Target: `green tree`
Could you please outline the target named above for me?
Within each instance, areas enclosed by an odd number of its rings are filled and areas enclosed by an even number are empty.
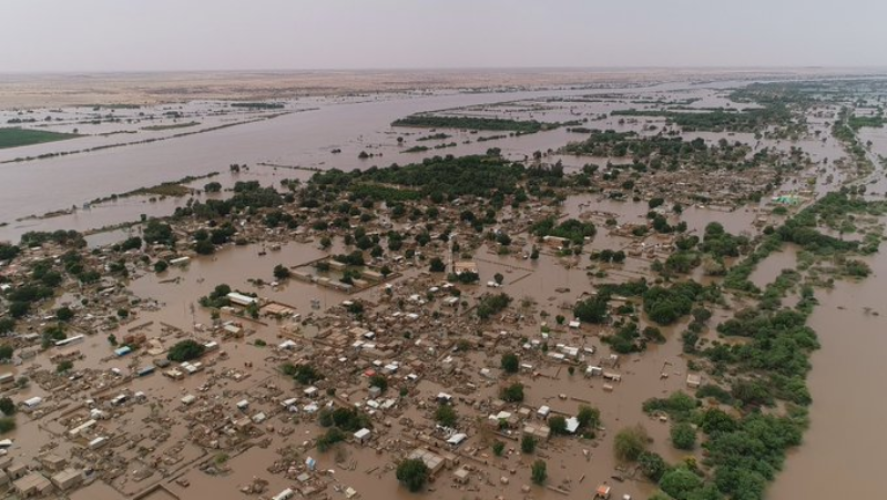
[[[62,307],[56,310],[56,318],[60,321],[66,322],[71,320],[74,316],[73,312],[70,308],[66,307]]]
[[[640,468],[644,475],[652,481],[658,483],[663,474],[668,470],[668,465],[661,456],[655,453],[647,451],[643,451],[638,457],[638,461]]]
[[[495,441],[492,446],[492,450],[495,456],[502,456],[503,453],[505,449],[505,444],[501,441]]]
[[[274,277],[278,280],[283,280],[288,279],[291,275],[290,269],[286,267],[281,264],[279,264],[274,267],[273,272]]]
[[[458,420],[458,415],[452,406],[445,404],[441,404],[437,409],[434,416],[435,420],[441,425],[446,427],[455,428]]]
[[[15,320],[11,318],[0,318],[0,334],[4,334],[9,333],[13,331],[15,326]]]
[[[577,303],[573,311],[576,318],[586,323],[601,324],[606,321],[608,313],[608,304],[605,298],[598,296]]]
[[[531,467],[531,478],[534,483],[538,485],[544,484],[547,479],[547,463],[540,459],[534,461]]]
[[[558,415],[549,418],[548,425],[552,433],[556,435],[563,435],[567,434],[567,425],[565,417]]]
[[[317,441],[317,447],[320,452],[324,452],[337,443],[345,440],[347,435],[338,428],[332,427],[325,432]]]
[[[663,491],[672,497],[677,500],[688,500],[693,492],[700,489],[703,484],[702,479],[693,472],[683,467],[679,467],[664,473],[660,481],[660,486]]]
[[[646,429],[640,425],[629,427],[620,430],[615,437],[614,442],[614,453],[617,459],[624,461],[633,461],[637,460],[641,453],[645,451],[647,447],[649,439]]]
[[[194,246],[195,252],[201,255],[209,255],[214,253],[215,247],[212,242],[208,239],[203,239],[198,241]]]
[[[439,273],[446,271],[446,266],[444,262],[438,257],[433,257],[430,262],[430,272]]]
[[[424,487],[428,479],[430,471],[422,459],[408,459],[400,462],[397,467],[396,472],[396,476],[399,482],[404,485],[412,492],[418,492]]]
[[[166,261],[162,260],[158,260],[154,265],[154,269],[155,273],[161,273],[167,270],[168,268],[168,264]]]
[[[695,447],[696,439],[696,432],[692,425],[686,422],[678,422],[673,424],[670,430],[670,436],[674,447],[683,450],[691,450]]]
[[[501,361],[501,368],[507,373],[513,374],[519,372],[519,359],[517,355],[513,353],[507,353],[502,356]]]
[[[176,362],[183,362],[192,360],[200,357],[205,352],[205,346],[192,339],[186,339],[175,344],[169,351],[167,355],[168,360]]]
[[[63,360],[57,364],[56,369],[58,373],[64,373],[71,370],[73,367],[73,362],[70,360]]]
[[[387,391],[388,385],[388,381],[386,377],[380,374],[375,374],[369,378],[369,383],[371,387],[377,387],[383,392]]]
[[[580,428],[585,429],[593,429],[597,428],[600,422],[600,410],[596,408],[586,405],[580,405],[578,410],[577,419],[579,422]]]
[[[312,366],[311,365],[303,364],[294,365],[289,363],[286,363],[281,366],[281,371],[286,375],[294,378],[299,384],[306,385],[312,384],[324,378],[324,375]]]
[[[2,397],[4,398],[0,398],[0,412],[2,412],[4,416],[11,416],[15,414],[17,409],[14,403],[11,398],[7,397]]]
[[[494,277],[494,281],[499,285],[501,285],[502,284],[504,280],[504,276],[500,273],[495,273]]]
[[[504,401],[513,403],[522,402],[524,399],[524,387],[522,383],[517,382],[503,389],[500,396]]]
[[[16,428],[16,423],[14,417],[5,417],[0,419],[0,434],[4,434],[13,430]]]
[[[531,435],[527,434],[522,437],[521,442],[521,451],[525,454],[533,454],[536,448],[537,442],[536,438]]]
[[[11,360],[14,353],[14,349],[11,345],[5,344],[0,345],[0,360]]]

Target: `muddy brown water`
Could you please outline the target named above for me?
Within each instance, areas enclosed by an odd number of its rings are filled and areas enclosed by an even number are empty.
[[[785,468],[771,488],[770,498],[777,500],[851,498],[877,497],[885,488],[881,457],[887,448],[887,435],[881,430],[887,418],[887,405],[881,396],[884,382],[887,378],[887,366],[884,362],[884,354],[887,350],[887,320],[882,299],[887,291],[887,254],[883,252],[869,260],[875,273],[861,283],[838,282],[834,290],[826,292],[817,289],[816,295],[820,303],[810,318],[809,325],[817,332],[822,348],[812,355],[813,368],[807,380],[814,401],[810,408],[811,426],[804,436],[804,444],[790,453]]]
[[[411,156],[395,154],[391,136],[369,131],[412,111],[447,105],[501,100],[501,96],[479,96],[449,96],[375,103],[348,103],[322,109],[318,115],[301,114],[154,145],[134,146],[108,152],[11,166],[0,166],[0,190],[0,209],[14,206],[17,188],[31,189],[21,214],[57,209],[58,199],[34,190],[35,180],[72,168],[59,176],[59,183],[72,182],[76,202],[193,173],[225,169],[228,163],[262,161],[354,168],[357,150],[387,139],[382,165]],[[812,424],[801,447],[791,452],[785,468],[770,489],[769,499],[866,497],[885,488],[878,472],[878,458],[887,445],[879,426],[887,417],[887,407],[876,398],[887,372],[881,356],[887,345],[878,297],[884,296],[887,259],[883,253],[870,259],[876,274],[862,283],[839,283],[832,292],[816,291],[820,302],[810,321],[824,347],[813,355],[809,383],[814,400],[811,410]],[[680,355],[679,326],[663,330],[670,342],[622,360],[623,382],[611,393],[603,392],[600,382],[565,374],[548,364],[542,376],[528,382],[527,405],[534,408],[544,404],[569,414],[580,404],[574,399],[560,400],[558,394],[584,399],[601,408],[606,429],[594,448],[575,440],[556,438],[543,453],[548,457],[550,484],[562,485],[569,480],[572,492],[565,496],[532,486],[533,498],[588,498],[595,485],[613,472],[612,437],[623,426],[641,423],[651,432],[653,450],[675,463],[684,457],[668,444],[668,425],[652,421],[640,412],[641,402],[684,387],[685,367]],[[136,324],[148,321],[169,323],[190,331],[194,323],[210,323],[208,313],[190,305],[220,282],[289,304],[305,315],[313,298],[328,308],[349,296],[295,281],[276,289],[252,287],[249,278],[269,279],[275,264],[299,265],[326,254],[314,246],[291,243],[260,258],[257,246],[229,248],[211,257],[195,259],[187,269],[172,269],[160,276],[148,274],[133,281],[131,288],[137,296],[158,298],[165,307],[141,314]],[[549,255],[535,263],[516,257],[503,257],[482,250],[476,255],[483,284],[499,271],[506,277],[504,290],[515,298],[532,297],[538,309],[557,315],[562,304],[572,304],[597,281],[586,275],[587,255],[570,271]],[[275,436],[269,449],[253,448],[229,461],[233,474],[214,478],[192,468],[184,474],[192,486],[167,485],[180,498],[231,497],[256,475],[270,481],[270,495],[294,483],[263,471],[278,457],[273,450],[290,441],[307,439],[320,433],[315,424],[300,424],[290,438]],[[365,471],[391,461],[363,448],[348,446],[349,461],[358,463],[354,470],[337,466],[331,453],[317,455],[321,469],[334,471],[335,485],[354,487],[365,498],[415,498],[396,483],[392,470]],[[276,377],[272,366],[262,366],[269,352],[249,344],[258,337],[273,345],[278,341],[277,325],[270,323],[245,340],[226,343],[223,349],[234,355],[218,367],[237,368],[250,361],[259,367],[249,380],[228,384],[225,389],[247,394],[265,380]],[[152,204],[139,199],[126,199],[60,220],[62,224],[81,216],[83,228],[135,219],[140,214],[163,215],[185,200],[169,199]],[[512,453],[501,459],[490,457],[493,487],[482,486],[483,495],[494,491],[512,499],[524,496],[519,487],[529,483],[529,458]],[[693,231],[702,231],[707,223],[718,220],[731,232],[753,232],[754,209],[722,212],[703,207],[687,207],[682,217]],[[617,202],[594,196],[568,198],[563,211],[573,217],[590,210],[618,213],[620,223],[644,219],[646,203]],[[197,394],[206,377],[201,375],[174,384],[157,374],[131,382],[129,390],[146,392],[151,400],[173,402],[186,393]],[[486,147],[503,146],[517,156],[565,142],[566,132],[554,132],[442,150],[442,154],[483,151]],[[25,454],[32,456],[56,439],[24,415],[12,436]],[[81,367],[133,369],[130,359],[99,361],[110,354],[102,334],[77,346],[87,357]],[[786,249],[767,258],[750,278],[761,287],[794,263],[794,251]],[[285,177],[307,177],[304,171],[254,167],[236,179],[225,171],[219,179],[226,187],[239,178],[275,183]],[[120,498],[141,491],[138,484],[121,480],[112,488],[98,483],[77,493],[73,498]],[[555,331],[552,336],[555,342],[602,347],[591,332]],[[461,499],[478,493],[454,488],[446,475],[434,485],[433,498]],[[641,277],[649,265],[645,259],[628,258],[626,265],[609,271],[612,276]],[[625,482],[613,489],[643,499],[655,489],[643,482]],[[594,249],[623,247],[629,240],[598,235],[589,247]],[[143,407],[115,425],[127,431],[147,413]],[[837,158],[833,144],[805,144],[823,157]],[[475,356],[466,361],[471,368],[496,367],[498,360]],[[100,193],[77,173],[108,177]],[[423,381],[421,394],[432,397],[442,386]],[[324,150],[345,143],[346,153],[335,159]],[[49,396],[34,384],[21,396]],[[190,445],[182,452],[188,460],[198,457],[201,451]],[[160,449],[187,438],[180,429]],[[111,242],[114,235],[97,235],[92,244]],[[380,292],[372,289],[357,296],[374,300]],[[539,335],[536,327],[513,333],[530,336]],[[480,389],[480,395],[495,395],[495,385]],[[62,440],[58,452],[66,454],[72,445]],[[498,486],[499,475],[510,477],[509,486]],[[387,437],[411,431],[397,426]],[[353,138],[360,133],[375,134],[372,140]],[[478,446],[479,438],[474,435],[465,446]],[[52,368],[42,356],[33,363]],[[119,164],[128,159],[124,176]],[[23,225],[5,234],[21,232]],[[177,277],[177,283],[159,282]],[[413,407],[407,414],[420,415]]]
[[[427,129],[393,129],[388,125],[394,120],[417,112],[489,104],[504,101],[539,99],[552,96],[588,95],[605,92],[635,93],[691,90],[696,95],[709,96],[726,83],[718,82],[702,87],[679,82],[632,89],[534,91],[480,94],[434,94],[427,96],[384,95],[372,100],[360,99],[322,100],[287,104],[293,109],[308,109],[276,118],[163,141],[27,162],[0,164],[0,221],[9,224],[0,228],[0,238],[15,240],[25,231],[65,229],[83,230],[138,220],[140,215],[163,215],[184,201],[169,200],[147,206],[140,200],[128,199],[78,212],[73,215],[15,222],[23,217],[78,207],[94,199],[195,175],[226,170],[231,163],[250,164],[255,171],[259,162],[317,169],[340,168],[346,170],[395,163],[406,164],[433,155],[482,153],[491,147],[499,147],[510,159],[521,160],[538,150],[556,149],[570,140],[581,140],[582,134],[571,134],[564,129],[486,142],[475,142],[478,136],[502,135],[496,132],[453,133],[457,147],[412,154],[402,152],[409,145],[434,146],[438,141],[420,143],[413,140],[428,133]],[[90,146],[99,139],[85,138],[0,150],[0,161],[79,149]],[[571,103],[543,112],[522,112],[513,118],[563,121],[595,116],[612,108],[612,103],[582,103],[578,116],[570,109]],[[130,137],[125,134],[103,138],[100,142],[125,142],[144,139],[141,132]],[[589,127],[622,129],[614,117],[603,121],[591,121]],[[307,178],[311,172],[279,169],[280,177]],[[356,158],[361,151],[382,155],[362,161]],[[406,146],[399,146],[395,140],[398,135],[406,136]],[[336,148],[343,150],[341,154],[330,154]]]

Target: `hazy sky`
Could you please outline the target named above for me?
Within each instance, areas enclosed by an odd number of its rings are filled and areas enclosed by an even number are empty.
[[[148,0],[0,0],[0,71],[97,71],[262,69],[673,66],[887,66],[887,0]]]

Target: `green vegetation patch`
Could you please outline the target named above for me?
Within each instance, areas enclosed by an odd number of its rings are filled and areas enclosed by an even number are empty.
[[[195,121],[189,121],[191,122],[178,123],[174,124],[158,125],[147,126],[142,128],[142,130],[149,131],[161,131],[175,129],[186,128],[196,126],[202,123]]]
[[[264,110],[269,109],[283,109],[285,104],[279,103],[255,102],[234,102],[236,103],[231,103],[231,107],[237,108],[260,109]]]
[[[10,148],[44,143],[72,139],[82,136],[78,134],[63,133],[41,130],[35,130],[12,127],[10,128],[0,128],[0,149]]]
[[[544,130],[558,128],[560,123],[547,123],[534,120],[517,120],[488,117],[441,116],[421,114],[413,115],[394,121],[391,126],[408,127],[447,128],[498,131],[511,131],[521,133],[534,133]]]

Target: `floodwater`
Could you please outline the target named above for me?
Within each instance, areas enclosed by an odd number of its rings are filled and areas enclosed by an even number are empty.
[[[822,348],[812,355],[813,369],[807,378],[813,400],[810,410],[811,426],[804,436],[804,445],[790,453],[786,466],[772,487],[770,497],[774,500],[849,498],[870,498],[885,490],[881,458],[887,447],[887,435],[881,430],[887,418],[887,403],[882,396],[884,382],[887,378],[887,366],[884,362],[884,354],[887,350],[887,320],[882,299],[887,291],[887,254],[881,252],[869,261],[874,274],[861,283],[838,281],[834,290],[828,291],[817,290],[816,295],[820,303],[810,318],[809,325],[817,332]]]
[[[515,160],[523,160],[534,151],[554,149],[580,137],[563,129],[479,143],[474,135],[459,133],[443,142],[457,141],[458,147],[430,150],[424,153],[404,153],[395,140],[398,135],[406,136],[405,146],[423,144],[410,139],[429,133],[424,129],[392,129],[389,125],[392,121],[416,112],[459,107],[485,105],[505,101],[542,99],[548,97],[620,92],[637,93],[692,89],[704,96],[714,92],[699,86],[672,83],[645,88],[594,90],[568,90],[478,94],[385,95],[372,99],[319,100],[289,105],[288,110],[300,111],[273,118],[167,140],[33,161],[0,164],[0,223],[9,223],[0,229],[0,238],[14,240],[24,232],[34,230],[76,229],[84,230],[137,220],[142,213],[153,215],[168,207],[145,210],[144,206],[122,203],[110,210],[79,211],[73,215],[17,222],[21,218],[80,206],[94,199],[214,171],[227,171],[229,164],[269,164],[319,169],[339,168],[344,170],[396,163],[404,164],[438,154],[462,154],[481,153],[492,147],[501,147],[505,155]],[[0,162],[22,157],[82,149],[100,139],[86,137],[70,140],[1,150]],[[589,103],[578,114],[569,106],[529,114],[535,119],[561,121],[593,116],[612,109],[612,103]],[[144,139],[138,133],[131,139],[124,135],[101,138],[101,144],[111,141],[126,142]],[[599,128],[621,128],[613,118],[602,122],[590,121],[589,126]],[[306,177],[310,172],[287,169],[288,177]],[[377,156],[366,160],[356,159],[361,150]],[[480,136],[500,135],[481,131]],[[335,149],[341,150],[341,154],[330,154]],[[162,134],[173,135],[177,129]]]
[[[468,154],[499,146],[512,159],[559,146],[577,136],[561,130],[479,143],[468,133],[453,132],[457,147],[414,154],[401,153],[394,139],[402,134],[410,145],[427,130],[390,130],[390,121],[417,111],[556,95],[593,94],[585,91],[415,97],[393,96],[377,100],[320,103],[319,109],[167,141],[40,161],[0,165],[0,212],[11,225],[0,229],[0,238],[12,238],[32,229],[90,228],[135,220],[142,214],[165,216],[188,198],[168,198],[152,202],[134,196],[58,218],[12,222],[15,218],[79,204],[97,197],[216,170],[223,172],[215,179],[227,187],[242,179],[276,185],[283,178],[307,178],[311,171],[258,166],[258,162],[323,169],[404,163],[435,154]],[[872,258],[873,276],[861,283],[838,283],[834,291],[816,291],[820,302],[810,321],[824,347],[813,355],[811,425],[802,447],[793,451],[769,494],[772,499],[868,497],[884,488],[877,467],[887,439],[879,429],[887,417],[887,406],[877,399],[887,368],[881,359],[887,343],[877,297],[884,296],[887,255]],[[601,408],[606,431],[590,450],[585,442],[556,437],[540,454],[548,459],[550,484],[572,490],[565,496],[533,486],[532,498],[586,498],[598,481],[613,474],[612,438],[620,427],[643,423],[653,439],[652,449],[674,463],[685,457],[669,445],[668,425],[649,419],[639,410],[643,401],[684,388],[686,369],[678,336],[684,324],[662,330],[669,341],[639,354],[625,356],[620,371],[626,378],[609,393],[596,381],[563,374],[557,366],[546,365],[541,375],[528,382],[526,407],[548,406],[571,415],[583,400]],[[176,340],[160,332],[160,322],[190,331],[212,320],[195,302],[221,283],[293,306],[301,315],[311,314],[311,299],[320,299],[323,310],[348,299],[348,295],[294,280],[280,287],[254,286],[256,277],[270,282],[274,265],[300,266],[328,254],[311,244],[290,243],[260,258],[258,245],[227,248],[210,257],[196,258],[187,268],[136,277],[129,287],[136,296],[160,300],[159,310],[141,312],[137,321],[115,332],[120,336],[131,326],[151,321],[156,324],[144,332],[168,345]],[[602,281],[583,271],[591,265],[587,257],[559,259],[548,253],[537,262],[480,250],[476,256],[482,284],[498,272],[506,276],[503,290],[520,301],[527,297],[553,318]],[[276,459],[280,446],[317,436],[320,431],[314,422],[301,422],[290,437],[273,434],[269,448],[254,447],[229,459],[231,473],[217,479],[193,467],[184,469],[189,488],[163,481],[180,498],[228,497],[258,475],[270,481],[270,495],[294,483],[262,470]],[[214,361],[213,374],[254,364],[249,380],[223,382],[227,401],[264,392],[268,384],[292,384],[275,373],[275,354],[253,344],[259,338],[274,346],[279,340],[279,325],[246,321],[248,337],[223,344],[230,359]],[[414,498],[396,483],[387,452],[382,459],[370,449],[349,446],[344,467],[328,453],[317,456],[322,469],[332,469],[336,485],[354,487],[367,498]],[[681,216],[691,232],[701,233],[709,222],[721,222],[729,232],[755,235],[754,219],[766,208],[752,206],[731,212],[690,205]],[[595,194],[567,198],[562,211],[575,218],[589,212],[616,214],[620,224],[642,222],[648,210],[645,203],[612,201]],[[480,457],[493,463],[488,481],[507,498],[523,497],[520,486],[529,483],[529,460],[515,453],[501,459]],[[150,400],[173,406],[183,394],[198,394],[207,377],[200,375],[175,383],[157,374],[128,383],[130,391],[144,391]],[[36,455],[57,439],[44,428],[64,429],[55,416],[40,421],[21,416],[19,428],[11,435],[27,456]],[[88,358],[77,367],[136,369],[131,359],[112,359],[102,333],[77,346]],[[117,498],[138,493],[144,486],[123,477],[110,485],[94,484],[73,498]],[[750,278],[761,287],[795,262],[794,249],[772,254]],[[594,331],[553,328],[553,342],[595,347],[606,353]],[[648,259],[629,257],[623,266],[608,267],[606,280],[634,279],[646,274]],[[149,415],[144,404],[120,422],[106,424],[111,432],[148,432],[137,428]],[[475,495],[476,491],[455,488],[445,475],[434,486],[433,498],[457,499]],[[841,156],[834,141],[801,143],[817,162]],[[1,152],[0,159],[72,148],[75,140]],[[640,499],[652,494],[653,486],[640,481],[628,481],[613,489]],[[532,107],[533,118],[565,121],[576,109]],[[603,227],[589,248],[627,248],[630,239],[607,236]],[[207,451],[189,443],[181,453],[186,464],[212,459]],[[139,230],[134,228],[90,236],[90,244],[97,247]],[[478,353],[464,359],[466,373],[499,364]],[[189,438],[180,425],[170,438],[156,445],[161,451]],[[417,389],[424,400],[444,387],[425,379]],[[409,435],[415,430],[395,422],[385,439]],[[229,163],[250,163],[251,169],[235,176],[227,171]],[[587,115],[606,111],[613,103],[595,103],[582,109]],[[536,324],[510,333],[531,338],[540,335]],[[376,288],[355,296],[373,302],[382,295]],[[33,382],[23,397],[48,396]],[[383,156],[362,162],[355,158],[362,149]],[[495,383],[479,389],[477,398],[496,395]],[[419,276],[419,264],[403,271],[406,282]],[[591,122],[593,128],[621,128],[611,121]],[[59,438],[59,454],[67,454],[73,444]],[[515,105],[514,113],[522,113],[539,99]],[[480,435],[472,435],[465,447],[482,446]],[[30,364],[52,369],[43,356]],[[507,486],[498,486],[499,474],[512,478]],[[786,149],[797,143],[783,142],[765,145]],[[819,179],[816,192],[831,189]],[[407,416],[421,416],[419,409],[409,408]],[[386,463],[376,472],[370,464]],[[720,102],[710,94],[705,102]],[[197,188],[210,179],[191,183]]]

